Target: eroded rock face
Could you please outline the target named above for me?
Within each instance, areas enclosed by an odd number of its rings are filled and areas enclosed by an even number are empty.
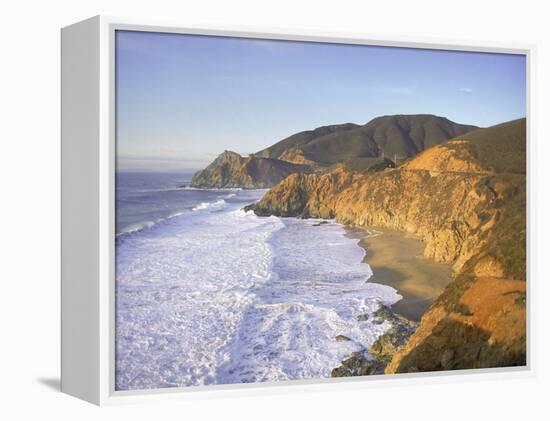
[[[333,218],[342,223],[359,226],[391,228],[416,234],[422,237],[426,245],[424,255],[435,260],[452,264],[454,279],[421,320],[420,326],[405,347],[395,355],[386,369],[386,373],[482,367],[525,364],[525,308],[512,296],[525,293],[526,248],[526,187],[524,153],[525,141],[525,119],[476,131],[471,140],[456,140],[430,148],[401,167],[371,174],[352,172],[340,167],[324,174],[293,174],[275,186],[253,208],[258,215],[271,215]],[[497,325],[507,326],[504,333]]]
[[[270,190],[254,208],[258,215],[300,216],[305,217],[335,218],[340,222],[359,226],[386,227],[421,235],[426,244],[424,255],[441,262],[452,262],[454,271],[458,272],[472,258],[482,256],[489,243],[493,243],[493,249],[500,246],[510,248],[517,247],[512,238],[498,236],[500,232],[495,225],[504,218],[511,218],[520,224],[522,218],[517,212],[519,206],[510,206],[511,202],[525,203],[525,178],[521,176],[494,174],[484,174],[442,173],[435,178],[425,170],[391,169],[368,175],[357,174],[341,169],[323,175],[305,174],[293,174]],[[477,271],[478,276],[509,272],[512,277],[520,276],[524,269],[504,265],[508,270],[496,269],[499,264],[479,263]],[[498,254],[506,252],[499,249]]]
[[[419,328],[404,348],[396,352],[385,371],[390,373],[512,366],[526,365],[526,340],[525,281],[482,277],[467,281],[460,279],[454,283],[465,282],[465,291],[457,298],[452,298],[453,290],[445,291],[423,317]]]
[[[307,173],[315,171],[325,171],[333,165],[342,164],[352,169],[376,170],[395,165],[386,157],[404,159],[415,155],[429,147],[443,142],[455,136],[468,133],[477,127],[454,123],[445,118],[429,115],[396,115],[379,117],[362,126],[349,123],[326,126],[298,133],[280,141],[269,147],[247,157],[242,157],[235,152],[225,151],[211,164],[205,169],[194,174],[192,186],[202,188],[222,188],[226,187],[263,188],[271,187],[292,173],[298,172]]]
[[[306,165],[301,165],[275,159],[254,157],[255,156],[243,157],[235,152],[227,151],[223,151],[206,169],[199,171],[193,176],[191,186],[199,188],[268,188],[282,180],[290,174],[294,172],[307,172],[311,169]]]

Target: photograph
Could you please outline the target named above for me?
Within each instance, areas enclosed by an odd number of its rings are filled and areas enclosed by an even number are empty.
[[[525,54],[320,41],[209,35],[117,29],[114,36],[115,231],[114,390],[127,391],[376,376],[480,369],[528,367],[527,302],[527,58]]]

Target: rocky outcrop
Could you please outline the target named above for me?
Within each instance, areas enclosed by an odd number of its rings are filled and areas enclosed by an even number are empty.
[[[223,151],[206,169],[199,171],[193,176],[191,186],[199,188],[268,188],[279,182],[290,174],[296,172],[304,172],[311,171],[309,167],[305,165],[294,164],[289,162],[268,158],[260,158],[252,156],[248,157],[243,157],[235,152],[227,151]]]
[[[361,375],[383,374],[386,367],[391,360],[393,355],[404,347],[415,330],[417,325],[413,322],[401,316],[394,313],[387,306],[381,305],[379,309],[373,314],[373,323],[380,323],[388,322],[391,326],[384,334],[379,337],[369,349],[356,352],[349,358],[343,361],[341,366],[333,369],[331,373],[332,377],[345,377]]]
[[[429,149],[398,168],[372,173],[358,173],[341,166],[325,174],[292,174],[269,191],[253,208],[258,215],[271,215],[333,218],[342,223],[359,226],[392,228],[419,235],[425,242],[424,256],[452,265],[454,279],[421,319],[420,325],[404,348],[396,352],[386,369],[386,373],[516,365],[525,364],[526,353],[525,332],[526,210],[525,152],[525,118],[490,128],[480,130]]]
[[[270,187],[292,173],[297,172],[328,171],[334,164],[341,164],[353,170],[360,169],[367,169],[377,163],[380,168],[395,165],[391,159],[403,161],[434,145],[439,144],[458,135],[474,130],[475,126],[461,125],[444,118],[431,115],[399,115],[379,117],[362,126],[349,123],[338,125],[325,126],[295,134],[267,148],[245,158],[234,152],[225,151],[211,164],[205,169],[194,174],[192,186],[210,188],[230,187],[259,188]]]
[[[526,281],[491,277],[472,277],[468,275],[461,275],[454,282],[431,307],[421,320],[420,326],[404,348],[397,351],[386,368],[386,373],[418,372],[493,367],[520,366],[526,364]]]

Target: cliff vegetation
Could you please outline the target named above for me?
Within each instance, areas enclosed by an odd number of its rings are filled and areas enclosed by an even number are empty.
[[[395,165],[394,161],[402,162],[430,147],[475,129],[475,126],[464,125],[453,122],[445,118],[432,115],[396,115],[376,118],[364,125],[358,125],[350,123],[326,126],[297,133],[247,157],[243,157],[235,152],[225,151],[220,155],[206,168],[196,173],[192,181],[192,186],[202,188],[225,188],[229,187],[258,188],[271,187],[292,173],[320,173],[330,171],[334,165],[341,165],[353,171],[374,169]]]

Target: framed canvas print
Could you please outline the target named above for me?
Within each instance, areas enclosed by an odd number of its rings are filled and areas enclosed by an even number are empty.
[[[97,404],[174,397],[193,391],[228,393],[274,388],[340,387],[354,381],[428,381],[438,375],[510,376],[532,371],[529,328],[532,284],[528,278],[528,226],[530,47],[439,43],[357,36],[264,30],[260,33],[242,28],[204,28],[96,17],[62,29],[62,391]]]

